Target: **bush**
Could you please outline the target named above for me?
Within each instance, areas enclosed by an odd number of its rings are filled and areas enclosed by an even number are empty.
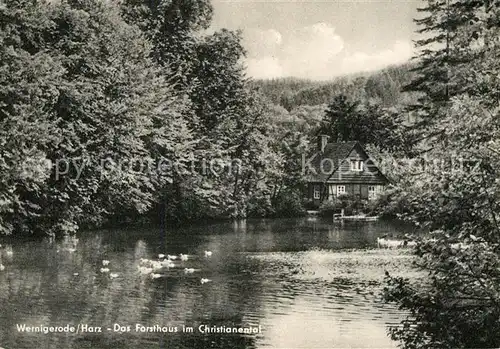
[[[305,209],[308,210],[315,210],[317,209],[317,205],[315,204],[314,200],[310,199],[305,199],[303,204]]]
[[[272,204],[274,213],[273,216],[276,217],[294,217],[301,216],[305,215],[306,211],[301,198],[301,194],[293,191],[284,191],[279,194],[272,200]]]
[[[258,197],[254,197],[248,202],[247,209],[247,217],[266,217],[270,216],[274,214],[274,210],[268,196],[262,196]]]
[[[340,214],[342,209],[344,211],[344,215],[371,214],[374,210],[370,207],[374,204],[366,200],[350,195],[343,195],[331,201],[327,201],[322,203],[319,209],[320,215],[325,216],[331,216],[334,214]]]
[[[396,218],[409,213],[412,209],[407,197],[403,196],[399,191],[401,190],[393,189],[388,191],[387,191],[381,195],[375,200],[370,202],[368,206],[368,212],[372,215],[379,215],[385,218]]]
[[[334,214],[336,213],[340,213],[340,212],[342,208],[339,202],[331,201],[325,201],[320,205],[319,210],[319,214],[326,217],[326,216],[330,217]]]

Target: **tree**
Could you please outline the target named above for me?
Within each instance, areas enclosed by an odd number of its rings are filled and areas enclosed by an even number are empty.
[[[254,195],[266,195],[266,166],[272,166],[274,161],[266,160],[275,156],[269,144],[271,136],[268,131],[269,127],[266,123],[266,113],[263,101],[255,95],[249,86],[242,63],[245,52],[241,44],[241,33],[223,29],[205,36],[202,30],[207,28],[210,22],[211,8],[208,1],[166,2],[153,3],[146,1],[125,1],[122,10],[127,21],[133,23],[139,16],[142,30],[153,46],[153,56],[160,66],[169,67],[180,74],[170,77],[177,85],[178,91],[185,94],[189,100],[190,108],[185,114],[189,129],[196,141],[191,153],[192,162],[198,165],[198,171],[205,163],[213,167],[217,162],[223,169],[222,174],[207,170],[177,174],[164,190],[164,202],[171,220],[187,216],[192,219],[192,212],[197,212],[202,216],[222,215],[227,216],[246,216],[246,202]]]
[[[330,139],[337,142],[358,141],[364,144],[371,144],[385,150],[399,150],[403,148],[406,141],[403,136],[401,113],[394,109],[385,109],[374,103],[362,103],[358,101],[351,101],[344,95],[338,95],[328,107],[326,111],[321,125],[316,135],[323,134],[330,136]]]
[[[361,139],[355,139],[362,137],[361,130],[363,126],[359,124],[360,118],[360,102],[356,101],[351,101],[344,95],[339,95],[334,98],[332,103],[328,105],[319,133],[329,135],[334,142],[342,142]]]
[[[444,135],[427,154],[431,160],[439,160],[426,164],[433,166],[406,173],[413,183],[400,191],[401,196],[407,198],[408,208],[404,216],[417,224],[429,227],[432,239],[423,239],[416,248],[416,266],[428,273],[427,278],[416,283],[401,277],[387,275],[386,300],[397,302],[401,308],[409,312],[409,316],[400,326],[391,328],[390,333],[393,339],[401,341],[402,348],[477,348],[498,347],[500,343],[500,282],[500,204],[500,184],[498,180],[500,169],[500,127],[497,80],[500,70],[496,57],[500,53],[499,36],[499,2],[493,2],[482,16],[483,36],[485,44],[477,48],[480,60],[467,63],[470,74],[469,87],[475,85],[482,93],[468,93],[464,91],[451,99],[449,108],[437,125],[444,130]]]
[[[87,0],[56,3],[26,2],[9,2],[2,12],[5,35],[1,47],[3,57],[1,69],[6,72],[0,93],[2,122],[6,126],[2,141],[8,148],[16,146],[25,157],[48,161],[52,165],[42,173],[35,171],[36,177],[16,173],[12,168],[14,162],[25,163],[24,159],[5,150],[4,157],[11,165],[2,193],[19,202],[16,206],[7,206],[5,221],[16,222],[7,229],[30,232],[73,232],[80,226],[99,225],[111,215],[126,212],[144,213],[153,203],[158,179],[139,171],[140,164],[150,164],[160,148],[163,156],[172,155],[166,149],[180,147],[188,137],[181,114],[185,103],[178,97],[149,57],[151,49],[137,28],[124,22],[115,6],[101,1]],[[23,128],[13,134],[15,122]],[[17,133],[17,141],[21,142],[16,145],[11,137]]]
[[[140,0],[123,0],[121,8],[124,19],[129,23],[138,25],[153,46],[152,55],[155,61],[167,69],[164,73],[176,82],[179,88],[187,89],[190,85],[188,77],[197,58],[196,51],[199,33],[208,28],[211,22],[213,9],[209,0],[178,0],[168,1],[162,0],[158,1]]]
[[[424,149],[431,147],[430,143],[434,137],[442,135],[444,131],[435,126],[447,111],[451,97],[472,91],[464,76],[468,63],[478,58],[477,46],[480,45],[481,33],[481,26],[476,25],[480,20],[478,13],[482,8],[485,2],[481,0],[423,0],[427,5],[417,10],[425,16],[414,20],[419,27],[417,31],[422,37],[415,42],[419,52],[415,58],[416,66],[411,70],[416,74],[410,83],[403,87],[403,91],[418,93],[418,102],[409,106],[409,110],[416,112],[420,120],[415,126],[416,130],[421,136],[417,141],[425,140]]]
[[[61,84],[64,69],[61,64],[47,53],[40,51],[40,34],[50,30],[51,24],[47,9],[31,2],[8,2],[0,10],[0,84],[0,233],[9,234],[16,230],[25,230],[27,217],[37,217],[40,213],[40,207],[29,193],[40,193],[43,189],[50,172],[50,166],[44,148],[58,139],[58,131],[49,120],[52,109],[58,96],[57,86]],[[23,18],[22,22],[17,20]]]

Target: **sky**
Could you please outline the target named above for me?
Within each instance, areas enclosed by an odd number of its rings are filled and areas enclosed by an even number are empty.
[[[416,28],[412,20],[418,15],[416,9],[422,4],[422,0],[213,0],[214,11],[213,28],[241,29],[243,33],[243,43],[247,51],[245,62],[248,76],[255,78],[295,77],[316,80],[327,80],[337,76],[376,70],[392,65],[408,61],[414,53],[412,40],[416,38],[414,32]]]

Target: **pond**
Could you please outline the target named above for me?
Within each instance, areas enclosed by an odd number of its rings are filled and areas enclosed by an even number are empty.
[[[78,234],[78,239],[13,241],[1,240],[1,261],[5,268],[0,274],[0,346],[7,349],[32,348],[215,348],[384,348],[398,346],[387,337],[387,325],[397,323],[405,316],[395,306],[384,304],[380,298],[385,270],[410,277],[417,274],[411,267],[411,257],[407,249],[377,249],[376,238],[388,233],[403,234],[411,231],[403,225],[383,222],[333,223],[315,217],[283,220],[251,220],[197,225],[164,231],[160,228],[108,230]],[[158,254],[178,255],[188,254],[187,260],[173,259],[171,267],[159,270],[154,277],[144,271],[144,259],[158,260]],[[233,329],[252,333],[227,333]]]

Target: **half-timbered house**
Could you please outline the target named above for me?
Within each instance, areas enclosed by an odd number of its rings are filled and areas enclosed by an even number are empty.
[[[342,195],[348,195],[365,200],[371,200],[376,198],[384,189],[389,182],[388,180],[370,158],[359,142],[327,143],[328,136],[321,136],[319,143],[317,152],[304,162],[308,171],[306,195],[311,202],[318,206],[325,200],[333,200]]]

